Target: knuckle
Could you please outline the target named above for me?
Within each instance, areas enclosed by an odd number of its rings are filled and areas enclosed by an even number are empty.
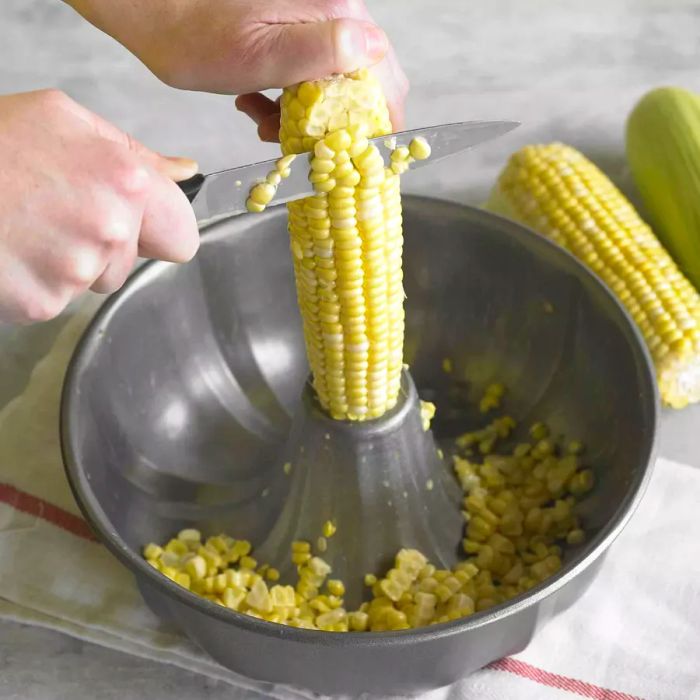
[[[115,187],[121,192],[128,195],[140,195],[147,191],[150,181],[150,174],[147,168],[139,164],[131,164],[122,167],[116,170],[113,175]]]
[[[91,251],[84,251],[75,254],[66,261],[65,266],[64,274],[69,283],[75,284],[81,287],[89,285],[97,276],[100,270],[100,260],[98,255]]]
[[[67,104],[71,99],[62,91],[56,88],[48,88],[37,91],[36,95],[41,102],[47,105],[52,105],[61,106]]]
[[[24,299],[21,309],[22,314],[26,321],[33,323],[49,321],[57,317],[64,309],[66,305],[61,299],[47,295],[42,295],[32,298]]]
[[[132,228],[122,215],[116,212],[103,215],[100,220],[96,223],[95,232],[98,241],[110,247],[120,247],[128,243],[132,238],[134,234]]]
[[[168,86],[180,89],[187,89],[192,87],[188,65],[188,62],[178,57],[178,52],[173,52],[155,44],[144,59],[149,70]],[[182,47],[189,43],[188,37],[176,37],[172,40],[177,45]],[[180,52],[183,57],[191,52]]]
[[[149,170],[134,154],[139,146],[131,136],[127,135],[126,146],[114,144],[109,153],[105,154],[111,164],[109,169],[105,169],[105,176],[110,186],[120,194],[128,196],[134,196],[143,195],[147,190],[150,184],[151,178]]]
[[[328,0],[327,9],[330,15],[336,17],[359,17],[363,9],[363,5],[362,0]]]

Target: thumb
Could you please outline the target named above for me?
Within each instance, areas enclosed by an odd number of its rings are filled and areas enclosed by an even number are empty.
[[[113,139],[124,145],[133,153],[138,156],[140,161],[150,166],[163,176],[176,182],[185,180],[196,174],[198,170],[198,163],[190,158],[175,156],[165,156],[148,148],[127,134],[121,133],[119,135],[115,134]]]
[[[372,22],[348,18],[337,18],[329,21],[271,25],[268,47],[262,62],[255,67],[263,83],[272,88],[281,88],[301,81],[319,79],[335,73],[349,72],[374,65],[384,57],[389,47],[388,39],[383,31]]]

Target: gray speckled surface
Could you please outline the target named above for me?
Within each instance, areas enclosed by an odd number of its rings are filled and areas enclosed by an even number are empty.
[[[425,169],[405,177],[405,191],[427,190],[439,196],[478,205],[510,152],[526,142],[562,139],[583,150],[632,196],[622,151],[624,118],[638,97],[654,85],[675,83],[700,91],[700,7],[697,0],[589,0],[585,3],[562,0],[491,0],[485,3],[444,0],[440,5],[424,0],[368,0],[374,14],[391,35],[412,85],[408,106],[408,127],[464,119],[518,119],[524,125],[509,136],[454,159],[449,166]],[[253,126],[235,111],[232,98],[176,91],[161,84],[142,65],[108,37],[90,27],[59,0],[2,0],[0,7],[0,93],[55,86],[159,151],[194,156],[205,171],[274,156],[276,146],[257,143]],[[233,697],[231,689],[195,675],[89,645],[49,631],[0,622],[0,698],[33,700],[139,698],[206,698],[213,700]],[[49,324],[20,332],[0,327],[0,404],[21,390],[34,360],[45,351],[63,318]],[[699,407],[662,416],[661,455],[700,466]]]

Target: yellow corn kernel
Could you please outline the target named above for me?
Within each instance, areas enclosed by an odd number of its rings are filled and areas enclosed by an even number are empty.
[[[577,473],[570,479],[568,487],[571,493],[577,495],[583,494],[589,491],[593,488],[594,480],[594,476],[592,470],[584,470]]]
[[[318,629],[331,631],[338,625],[344,622],[347,622],[347,613],[341,608],[325,612],[317,616],[315,622]]]
[[[318,557],[312,557],[308,563],[309,570],[314,574],[319,577],[324,578],[331,573],[331,567],[325,561]]]
[[[245,600],[247,593],[244,588],[234,587],[227,587],[222,594],[222,600],[225,606],[234,610],[238,610],[242,602]]]
[[[182,572],[177,572],[173,578],[174,582],[187,589],[189,589],[191,584],[191,580],[189,575]]]
[[[171,539],[167,544],[164,551],[179,556],[186,554],[189,550],[186,543],[180,540],[176,539]]]
[[[357,631],[361,632],[367,630],[369,621],[369,617],[367,613],[363,612],[358,611],[352,612],[348,615],[350,629],[353,631]]]
[[[157,560],[162,554],[164,550],[159,546],[153,543],[150,543],[144,547],[143,552],[144,557],[149,560]]]
[[[207,564],[205,560],[202,556],[197,555],[188,560],[185,566],[185,570],[193,580],[198,580],[204,578],[207,572]]]
[[[436,406],[431,402],[420,400],[420,411],[422,423],[423,430],[427,432],[429,430],[431,422],[435,415],[436,411]]]
[[[431,147],[425,138],[421,136],[417,136],[411,140],[408,150],[409,150],[410,156],[417,160],[423,160],[428,158],[431,153]]]
[[[585,532],[581,529],[575,529],[570,531],[567,535],[566,540],[568,544],[573,545],[577,545],[582,543],[585,539]]]
[[[328,590],[332,595],[342,597],[345,593],[345,587],[342,581],[334,579],[330,579],[326,585]]]
[[[207,545],[214,548],[216,551],[222,555],[227,555],[229,550],[230,544],[227,537],[221,535],[216,536],[212,536],[207,539]]]
[[[199,530],[192,528],[187,528],[180,531],[177,536],[177,539],[187,544],[194,543],[200,544],[201,540],[201,534]]]
[[[304,564],[310,560],[313,556],[308,552],[294,552],[291,557],[293,563],[298,566]]]
[[[251,543],[245,540],[236,540],[232,548],[234,552],[235,552],[241,557],[248,555],[252,549]]]
[[[265,205],[259,203],[250,198],[246,199],[246,208],[248,212],[255,213],[260,213],[265,210]]]
[[[176,576],[179,572],[173,567],[163,566],[161,569],[161,573],[169,579],[174,580]]]
[[[322,531],[324,537],[329,538],[335,534],[336,530],[336,526],[332,521],[328,520],[323,524]]]
[[[257,566],[257,561],[252,557],[246,555],[246,556],[241,557],[240,562],[240,567],[246,569],[255,570]]]
[[[260,612],[265,613],[273,612],[272,603],[269,591],[265,583],[261,579],[252,585],[252,587],[245,599],[246,603],[252,608]]]

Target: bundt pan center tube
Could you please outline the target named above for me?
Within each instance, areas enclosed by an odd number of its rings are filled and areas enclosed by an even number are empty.
[[[372,512],[363,512],[377,479],[359,469],[354,483],[347,468],[310,461],[287,474],[282,466],[316,431],[325,442],[324,422],[307,391],[309,373],[291,269],[285,207],[223,221],[204,230],[199,255],[187,265],[148,262],[98,311],[77,348],[66,376],[61,409],[61,439],[67,473],[78,503],[100,539],[132,571],[149,607],[180,629],[225,667],[252,678],[309,689],[322,694],[411,694],[452,683],[496,659],[522,650],[543,623],[572,603],[591,582],[607,549],[635,510],[651,474],[657,419],[657,389],[649,356],[633,323],[609,291],[571,255],[521,226],[486,212],[449,202],[404,195],[406,317],[404,399],[379,421],[414,418],[414,393],[439,407],[429,432],[412,435],[410,466],[396,462],[388,474],[393,501],[398,487],[417,497],[422,476],[413,490],[407,487],[425,444],[447,450],[458,434],[483,426],[484,416],[468,408],[494,380],[507,385],[507,410],[527,427],[535,420],[546,421],[554,434],[570,434],[585,443],[597,485],[580,504],[588,539],[565,553],[560,571],[513,600],[451,622],[395,632],[331,632],[294,628],[239,614],[189,592],[151,567],[141,555],[145,542],[165,542],[182,528],[195,527],[206,535],[225,532],[271,550],[286,546],[292,491],[306,504],[301,521],[315,513],[314,531],[333,509],[346,520],[341,490],[355,488],[356,531],[370,557],[386,536],[415,538],[398,545],[430,548],[422,533],[426,523],[435,523],[426,536],[451,526],[449,513],[418,513],[415,521],[377,532]],[[444,485],[424,493],[452,504],[452,474],[446,464]],[[332,538],[326,556],[340,556],[353,524],[339,524],[336,554]],[[345,583],[355,585],[365,572],[348,563]],[[454,402],[455,378],[470,401]],[[346,423],[340,421],[330,442],[342,441]],[[315,503],[313,479],[301,487],[304,470],[319,483]],[[450,542],[435,548],[459,546],[460,527]],[[453,362],[450,375],[441,369],[446,356]],[[372,420],[357,428],[372,436]],[[423,462],[427,479],[436,464]],[[351,448],[341,459],[357,460]],[[331,447],[333,461],[342,457]]]

